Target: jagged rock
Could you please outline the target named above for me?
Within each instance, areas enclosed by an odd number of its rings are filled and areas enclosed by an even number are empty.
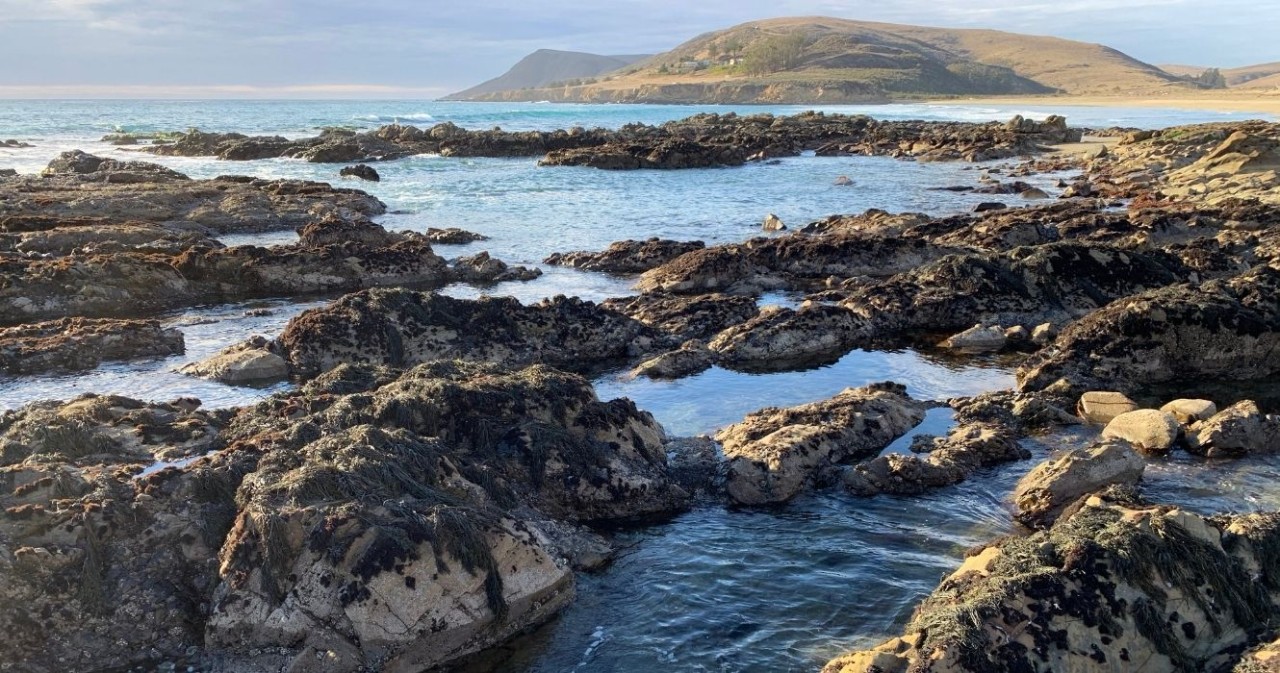
[[[380,176],[376,170],[369,166],[364,164],[357,164],[357,165],[346,167],[340,170],[339,175],[345,177],[354,177],[365,181],[380,182]]]
[[[643,353],[657,334],[642,324],[623,315],[581,300],[559,297],[526,307],[512,298],[483,298],[474,302],[400,288],[352,293],[324,308],[309,310],[291,321],[278,341],[294,375],[310,379],[344,362],[383,364],[399,367],[440,359],[484,360],[511,366],[536,362],[571,367]]]
[[[628,240],[612,243],[605,251],[597,253],[584,251],[552,254],[545,259],[544,263],[588,270],[622,274],[641,273],[665,264],[688,252],[705,248],[705,244],[699,240],[686,242],[651,238],[643,241]]]
[[[578,522],[621,521],[682,511],[691,499],[667,472],[665,436],[655,420],[626,400],[598,401],[588,380],[539,366],[513,372],[486,365],[436,361],[406,372],[351,367],[238,412],[203,413],[189,401],[157,406],[117,397],[84,397],[68,404],[43,403],[0,415],[0,622],[6,636],[0,665],[38,673],[152,665],[177,659],[202,670],[409,670],[444,665],[546,621],[573,598],[571,565],[599,565],[611,551],[605,542]],[[24,548],[8,552],[11,539],[23,539]]]
[[[1280,638],[1262,644],[1246,653],[1231,671],[1231,673],[1280,673]]]
[[[765,218],[762,227],[763,231],[782,231],[787,228],[780,218],[776,215],[772,213],[768,213]]]
[[[642,376],[658,379],[678,379],[699,373],[714,365],[716,357],[702,342],[693,341],[683,345],[680,349],[664,353],[644,361],[635,367],[631,372],[632,376]]]
[[[1179,399],[1168,402],[1159,409],[1172,415],[1183,425],[1191,425],[1199,421],[1207,420],[1218,413],[1216,404],[1209,400],[1193,399]]]
[[[723,331],[708,344],[724,362],[764,368],[781,368],[820,360],[837,358],[855,345],[865,323],[851,312],[841,307],[818,304],[807,304],[796,310],[779,307],[765,307],[756,317]]]
[[[48,218],[22,217],[16,222],[0,217],[0,252],[13,252],[28,257],[58,257],[126,252],[175,254],[194,246],[220,248],[224,246],[196,226],[187,227],[170,223],[134,222],[114,222],[104,218],[84,218],[68,220],[54,217]]]
[[[302,247],[314,247],[351,242],[369,246],[386,246],[403,239],[401,235],[394,234],[369,220],[346,220],[330,216],[307,224],[297,230],[299,236],[298,245]]]
[[[1033,329],[1031,335],[1031,342],[1038,346],[1044,346],[1052,342],[1057,335],[1057,331],[1051,323],[1042,323]]]
[[[927,448],[928,455],[925,459],[896,453],[878,457],[845,470],[841,478],[843,486],[855,495],[869,496],[885,493],[898,494],[918,494],[933,489],[961,482],[978,469],[1029,457],[1031,453],[1020,447],[1010,429],[995,426],[979,425],[955,427],[946,438],[936,438]]]
[[[178,330],[165,327],[155,320],[127,320],[67,318],[0,329],[0,372],[12,375],[28,375],[48,372],[91,369],[106,361],[161,357],[180,354],[184,351],[184,335]]]
[[[422,234],[431,244],[440,244],[459,245],[479,241],[488,240],[489,237],[473,232],[451,227],[443,229],[433,228],[428,228],[426,232]]]
[[[0,184],[0,197],[4,202],[5,231],[14,231],[26,218],[56,218],[64,220],[99,218],[107,222],[149,222],[170,225],[192,222],[217,234],[291,230],[329,215],[345,219],[366,218],[386,213],[386,205],[363,191],[334,188],[325,183],[226,176],[210,180],[192,180],[158,165],[139,162],[119,162],[72,151],[55,160],[44,176],[20,176]]]
[[[640,322],[663,332],[671,334],[681,343],[691,339],[708,339],[725,329],[753,318],[758,312],[757,303],[750,297],[721,294],[711,294],[692,296],[657,293],[648,293],[633,297],[613,298],[603,301],[602,306],[631,317]]]
[[[1122,393],[1101,391],[1090,391],[1085,393],[1080,397],[1077,407],[1077,414],[1087,422],[1102,425],[1107,425],[1115,418],[1120,415],[1138,410],[1138,405]]]
[[[1189,452],[1210,457],[1235,457],[1255,453],[1268,453],[1280,451],[1280,418],[1262,414],[1255,402],[1246,400],[1226,408],[1194,428],[1188,438]]]
[[[889,382],[845,391],[828,400],[790,408],[769,408],[750,414],[741,422],[721,430],[715,437],[722,444],[727,465],[726,490],[734,502],[746,505],[757,505],[787,501],[799,493],[823,471],[842,461],[862,459],[877,452],[921,422],[924,417],[925,405],[906,396],[904,387]]]
[[[1103,438],[1124,440],[1144,454],[1153,455],[1162,455],[1172,449],[1182,434],[1181,426],[1175,417],[1167,412],[1149,409],[1141,409],[1120,414],[1110,421],[1101,433]]]
[[[950,673],[988,671],[1087,671],[1110,670],[1172,671],[1221,670],[1233,664],[1278,610],[1268,588],[1280,583],[1270,552],[1280,541],[1280,523],[1276,514],[1204,517],[1174,508],[1112,503],[1093,496],[1082,507],[1047,530],[1028,537],[1009,537],[974,554],[917,608],[902,635],[872,649],[839,657],[824,668],[824,673]]]
[[[180,368],[180,372],[188,375],[222,382],[231,385],[244,385],[282,380],[288,377],[288,363],[279,355],[271,351],[271,343],[263,337],[253,337],[249,341],[228,347],[217,354],[199,362],[190,363]]]
[[[998,326],[983,327],[980,323],[960,333],[951,336],[942,343],[943,347],[960,350],[967,352],[997,352],[1004,349],[1008,341],[1005,331]]]
[[[488,253],[483,251],[474,255],[455,259],[449,269],[453,278],[464,282],[477,283],[494,283],[510,281],[528,281],[540,277],[543,272],[539,269],[520,266],[511,267],[501,260],[490,257]]]
[[[717,292],[757,294],[764,290],[783,289],[815,283],[831,277],[885,276],[916,268],[957,249],[931,245],[919,239],[885,238],[863,234],[819,236],[793,234],[774,238],[755,238],[740,244],[731,244],[689,252],[644,274],[637,286],[643,292],[666,292],[686,294]]]
[[[1029,527],[1048,527],[1064,509],[1083,496],[1113,485],[1130,485],[1139,482],[1147,464],[1125,441],[1110,441],[1085,449],[1072,450],[1038,465],[1018,482],[1014,492],[1015,518]]]
[[[1024,389],[1038,389],[1064,377],[1080,386],[1102,386],[1126,391],[1177,380],[1244,380],[1264,378],[1280,372],[1280,274],[1276,268],[1260,267],[1226,281],[1212,281],[1197,287],[1178,285],[1144,292],[1113,303],[1069,325],[1051,346],[1035,354],[1018,371],[1019,386]]]

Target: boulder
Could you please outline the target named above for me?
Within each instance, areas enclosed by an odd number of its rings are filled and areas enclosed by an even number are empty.
[[[979,469],[1030,457],[1031,453],[1019,446],[1013,432],[1008,428],[991,425],[968,425],[955,427],[946,438],[934,438],[930,441],[913,443],[912,451],[928,453],[927,458],[893,453],[878,457],[845,470],[841,478],[844,488],[857,495],[868,496],[884,493],[895,494],[917,494],[963,481]]]
[[[765,218],[762,227],[763,230],[773,232],[785,230],[787,228],[780,218],[776,215],[770,212]]]
[[[1113,485],[1132,485],[1140,481],[1147,462],[1125,441],[1109,441],[1084,449],[1072,450],[1043,462],[1022,478],[1015,487],[1013,498],[1016,519],[1029,527],[1042,528],[1051,525],[1064,509],[1083,496]]]
[[[1207,420],[1217,413],[1217,406],[1212,401],[1200,399],[1177,399],[1164,404],[1159,410],[1172,414],[1182,425],[1191,425],[1199,421]]]
[[[1087,422],[1102,425],[1107,425],[1115,418],[1120,415],[1138,410],[1138,405],[1122,393],[1103,391],[1088,391],[1081,396],[1077,405],[1077,414]]]
[[[1044,346],[1052,342],[1058,332],[1051,323],[1043,323],[1033,328],[1030,339],[1037,346]]]
[[[1104,439],[1119,439],[1127,442],[1144,454],[1162,455],[1171,450],[1182,434],[1182,429],[1177,419],[1170,413],[1151,409],[1141,409],[1120,414],[1109,422],[1101,434]]]
[[[841,175],[836,178],[833,183],[836,186],[852,186],[856,183],[847,176]]]
[[[1194,427],[1188,438],[1188,450],[1196,454],[1211,457],[1235,457],[1256,453],[1269,453],[1280,451],[1280,418],[1264,415],[1253,401],[1246,400],[1230,406]]]
[[[288,363],[284,358],[271,350],[272,346],[268,340],[262,337],[254,337],[246,342],[231,346],[204,360],[184,365],[177,371],[187,375],[217,381],[231,385],[245,385],[269,383],[286,379],[289,374]]]
[[[339,175],[345,177],[352,177],[367,181],[376,182],[380,182],[380,176],[376,170],[365,164],[357,164],[357,165],[345,167],[340,170]]]
[[[716,439],[722,444],[727,465],[726,489],[731,499],[737,504],[756,505],[784,502],[798,494],[825,470],[843,461],[863,459],[876,453],[920,423],[924,419],[925,405],[908,397],[902,385],[883,383],[856,389],[848,389],[831,399],[791,408],[768,408],[750,414],[741,422],[717,432]]]
[[[960,333],[951,336],[942,343],[943,347],[974,353],[991,352],[997,352],[1003,349],[1008,341],[1005,330],[998,326],[983,327],[980,323]]]
[[[972,210],[972,212],[979,213],[984,213],[1006,209],[1008,206],[1001,202],[983,202],[976,205]]]
[[[678,379],[700,373],[713,366],[715,362],[715,354],[706,348],[705,344],[696,341],[685,344],[679,349],[661,354],[642,362],[631,371],[632,376],[641,376],[657,379]]]
[[[1170,507],[1148,506],[1118,494],[1114,498],[1092,497],[1050,529],[1027,537],[1011,536],[974,552],[919,605],[901,635],[869,650],[841,656],[824,667],[824,673],[952,673],[988,671],[1227,671],[1264,630],[1258,627],[1277,615],[1277,605],[1267,588],[1280,582],[1267,551],[1280,541],[1280,517],[1273,513],[1207,517]]]
[[[598,252],[579,251],[564,253],[555,253],[545,258],[544,263],[594,271],[624,274],[641,273],[663,265],[688,252],[705,248],[705,244],[700,241],[679,241],[651,238],[643,241],[626,240],[612,243],[606,251]]]

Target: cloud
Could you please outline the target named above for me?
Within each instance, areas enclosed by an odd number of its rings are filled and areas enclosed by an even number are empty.
[[[424,3],[419,0],[302,0],[187,2],[176,0],[0,0],[0,59],[23,66],[0,70],[0,85],[32,87],[41,85],[254,86],[316,86],[334,82],[354,82],[393,87],[457,89],[500,73],[526,53],[542,47],[613,53],[648,53],[667,49],[698,34],[751,20],[784,15],[822,15],[913,24],[992,28],[1051,35],[1107,44],[1148,62],[1182,61],[1226,66],[1280,59],[1269,32],[1280,23],[1280,6],[1248,0],[1218,0],[1211,6],[1201,0],[1026,0],[699,0],[613,0],[609,2],[480,0],[452,3]]]

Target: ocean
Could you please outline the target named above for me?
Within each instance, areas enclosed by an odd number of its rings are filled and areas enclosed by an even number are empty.
[[[535,159],[460,159],[420,156],[378,164],[379,184],[339,179],[338,166],[290,160],[226,162],[205,158],[154,157],[100,142],[105,133],[197,129],[302,137],[331,125],[366,130],[392,122],[425,126],[449,121],[466,128],[520,130],[655,124],[703,112],[793,114],[809,107],[481,104],[410,101],[94,101],[0,101],[0,141],[11,138],[35,145],[25,149],[0,147],[0,167],[36,173],[61,151],[79,149],[103,156],[159,162],[199,179],[228,174],[321,180],[367,190],[387,203],[391,212],[378,221],[392,230],[455,226],[487,235],[491,240],[436,249],[448,258],[486,250],[509,263],[541,266],[546,274],[536,281],[481,288],[457,284],[441,291],[454,296],[511,295],[526,303],[561,294],[595,300],[630,294],[634,279],[540,265],[550,252],[602,249],[615,240],[663,237],[719,244],[759,236],[764,215],[773,212],[793,227],[827,216],[876,208],[941,215],[969,210],[980,201],[1019,199],[929,189],[976,182],[983,165],[909,162],[886,158],[802,156],[736,168],[673,171],[607,172],[584,168],[539,168]],[[917,602],[959,563],[965,549],[1012,530],[1005,498],[1033,460],[1006,466],[926,496],[862,498],[820,491],[773,510],[733,510],[709,504],[662,524],[615,532],[624,551],[608,569],[581,579],[577,601],[554,622],[474,666],[477,671],[812,671],[843,650],[872,644],[902,626]],[[1012,365],[999,357],[954,360],[929,351],[853,351],[835,363],[808,371],[748,375],[717,368],[673,383],[630,379],[623,371],[603,372],[594,381],[600,398],[629,397],[656,416],[673,436],[709,433],[761,407],[811,402],[872,381],[896,380],[920,398],[943,399],[1013,386]],[[237,388],[180,376],[172,370],[255,334],[276,336],[291,317],[329,298],[279,299],[185,309],[164,318],[186,334],[187,354],[170,358],[104,365],[90,372],[0,379],[0,411],[41,399],[66,399],[85,392],[118,393],[154,401],[194,395],[211,408],[248,404],[285,387]],[[1063,114],[1073,126],[1150,128],[1257,116],[1169,109],[912,104],[820,107],[828,112],[869,114],[878,118],[981,121]],[[1201,511],[1273,509],[1280,505],[1267,483],[1280,476],[1280,462],[1263,460],[1193,468],[1175,459],[1148,469],[1148,494]],[[297,238],[289,232],[224,237],[227,244],[285,243]],[[918,432],[943,434],[952,423],[948,411],[935,409]],[[1038,459],[1081,438],[1068,435],[1029,444]],[[772,293],[761,304],[793,304],[798,297]],[[1060,176],[1038,176],[1027,181],[1048,185]],[[832,184],[842,174],[854,180],[853,187]],[[905,450],[909,436],[887,450]]]

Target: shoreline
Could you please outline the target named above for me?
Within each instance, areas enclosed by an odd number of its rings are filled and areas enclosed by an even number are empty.
[[[1146,108],[1167,108],[1187,110],[1205,110],[1225,113],[1254,112],[1280,118],[1280,93],[1272,95],[1236,96],[1224,95],[1197,97],[1193,96],[1163,97],[1153,96],[1133,97],[1077,96],[1032,96],[953,98],[924,100],[925,104],[958,106],[967,105],[1012,105]]]

